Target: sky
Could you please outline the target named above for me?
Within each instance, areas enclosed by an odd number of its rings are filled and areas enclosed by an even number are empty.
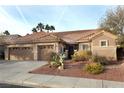
[[[64,5],[42,5],[23,5],[19,6],[15,5],[12,6],[8,5],[2,6],[1,4],[0,9],[0,32],[7,30],[12,34],[16,34],[25,35],[28,33],[30,34],[33,27],[37,27],[35,26],[40,22],[44,24],[54,25],[56,29],[54,32],[61,31],[70,31],[75,30],[90,29],[94,29],[98,28],[98,24],[100,21],[100,20],[105,14],[107,10],[112,8],[116,6],[100,5],[68,5],[70,6]]]

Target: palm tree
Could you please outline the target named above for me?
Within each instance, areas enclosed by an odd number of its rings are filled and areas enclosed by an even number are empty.
[[[36,28],[34,28],[33,27],[32,32],[37,32]]]
[[[40,23],[39,23],[36,28],[41,31],[44,29],[44,24]]]
[[[39,26],[37,25],[35,29],[38,31],[39,30]]]
[[[55,29],[55,28],[52,24],[50,27],[50,31],[56,30]]]
[[[50,29],[50,26],[47,24],[45,27],[45,31],[46,29],[48,33]]]
[[[33,27],[32,32],[36,32],[41,31],[42,33],[43,29],[47,30],[47,32],[55,30],[55,28],[52,24],[51,26],[47,24],[48,25],[44,25],[43,23],[38,23],[38,24],[34,29]]]
[[[10,35],[9,31],[8,30],[4,30],[6,31],[2,33],[6,34],[4,35]]]

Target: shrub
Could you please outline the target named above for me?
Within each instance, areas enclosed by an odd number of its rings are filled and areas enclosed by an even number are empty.
[[[106,57],[95,55],[94,55],[91,57],[91,61],[99,63],[103,65],[105,65],[109,64],[109,62]]]
[[[85,68],[86,71],[92,74],[98,74],[102,72],[103,72],[104,68],[100,63],[88,63],[90,64],[86,64],[84,68]]]
[[[49,63],[50,67],[56,67],[63,66],[64,58],[65,58],[64,54],[58,54],[55,52],[51,52],[50,55],[49,59]]]
[[[50,61],[57,61],[57,63],[60,59],[59,55],[56,53],[55,52],[51,52],[50,55]]]
[[[49,63],[50,67],[53,66],[51,67],[56,67],[60,66],[60,61],[59,63],[60,59],[60,58],[58,54],[54,52],[51,52],[50,55],[49,59]]]
[[[80,50],[82,51],[76,51],[72,56],[72,60],[77,61],[81,61],[88,60],[91,55],[91,52],[89,51],[84,51]]]

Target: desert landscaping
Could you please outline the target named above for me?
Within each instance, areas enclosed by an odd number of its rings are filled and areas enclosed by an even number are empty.
[[[124,62],[123,60],[119,61],[110,61],[109,64],[104,64],[102,63],[104,67],[103,71],[102,71],[99,73],[89,73],[88,70],[87,72],[85,68],[87,64],[94,64],[94,62],[90,61],[80,61],[68,60],[64,60],[63,65],[64,63],[63,69],[59,69],[56,67],[55,66],[51,67],[49,66],[51,65],[47,64],[31,71],[28,73],[39,74],[43,74],[52,75],[61,76],[76,77],[85,78],[100,79],[106,80],[117,81],[123,81],[124,83]]]

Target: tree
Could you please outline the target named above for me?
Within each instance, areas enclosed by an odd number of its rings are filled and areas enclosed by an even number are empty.
[[[37,32],[36,28],[34,28],[33,27],[32,32]]]
[[[42,31],[44,28],[44,24],[40,23],[36,26],[37,30]]]
[[[50,27],[50,31],[56,30],[55,29],[55,28],[52,24]]]
[[[123,32],[124,26],[124,7],[123,6],[119,6],[114,9],[111,9],[107,11],[105,17],[102,18],[100,24],[100,28],[111,32],[117,35],[122,34],[124,34]]]
[[[41,31],[42,33],[43,29],[47,30],[47,32],[55,30],[55,28],[52,24],[51,26],[47,24],[48,25],[44,25],[43,23],[38,23],[38,25],[32,29],[32,32],[36,32]]]
[[[101,20],[99,25],[100,29],[102,29],[110,32],[118,36],[118,42],[120,45],[124,44],[124,6],[117,6],[116,8],[108,10],[106,13],[106,14]]]
[[[123,47],[124,49],[124,35],[120,35],[118,38],[118,44],[121,46],[119,47]]]
[[[48,23],[45,27],[45,30],[49,31],[47,32],[55,30],[55,27],[53,25],[49,26]]]
[[[48,33],[50,29],[50,26],[47,24],[45,27],[45,31],[46,29]]]
[[[6,29],[3,33],[6,35],[10,35],[9,31],[7,30]]]

